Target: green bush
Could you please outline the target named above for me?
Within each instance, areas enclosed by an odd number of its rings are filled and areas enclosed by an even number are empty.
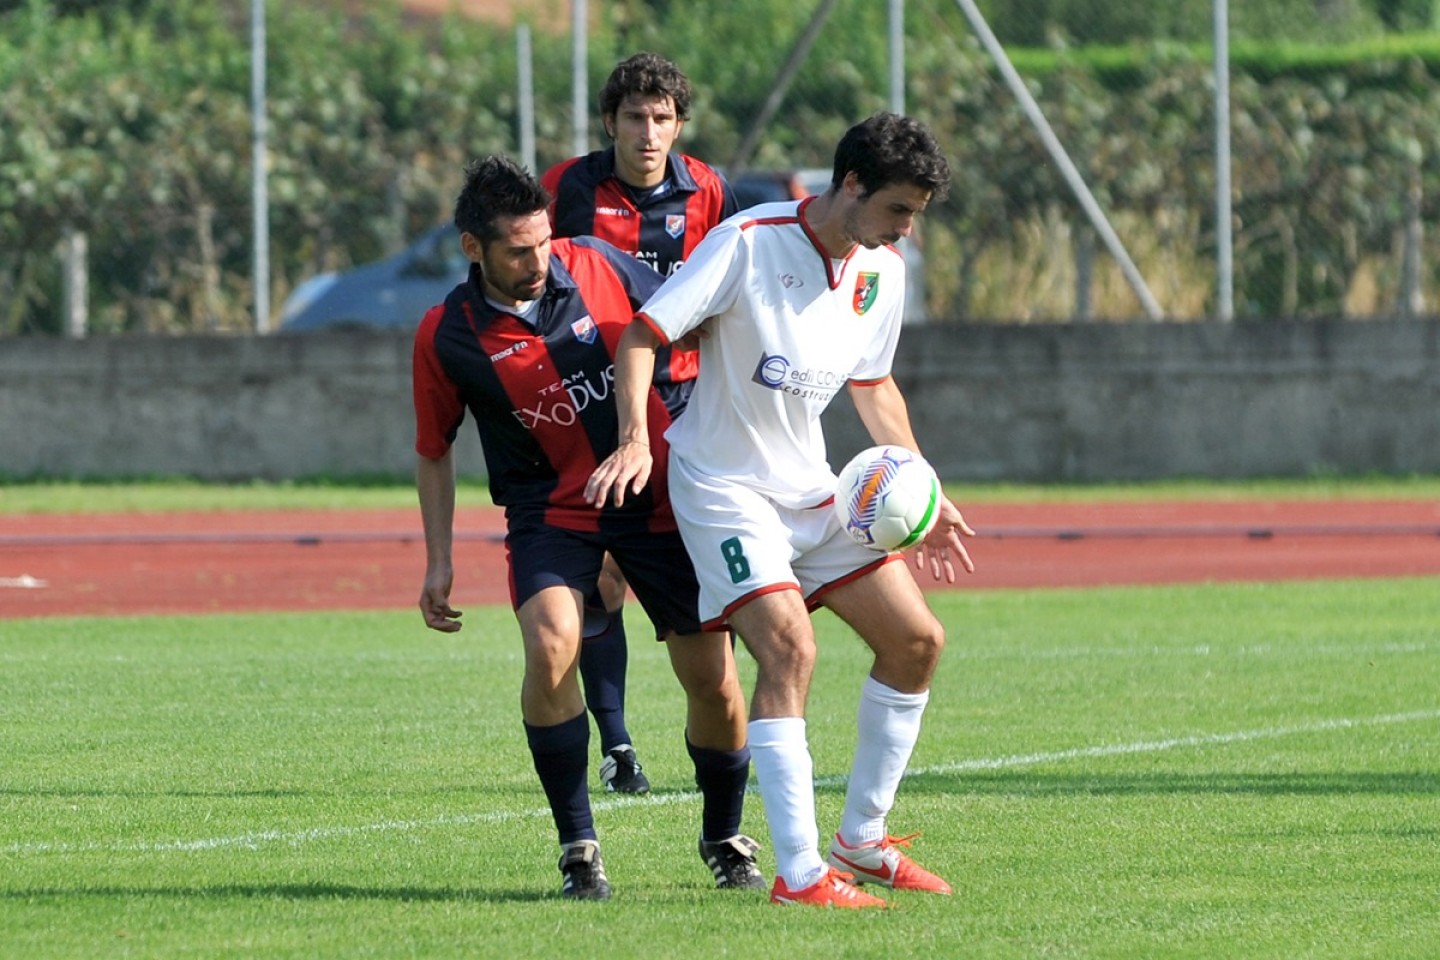
[[[57,242],[68,227],[88,234],[92,329],[101,332],[247,331],[252,327],[250,67],[247,4],[178,0],[108,4],[27,0],[0,9],[0,334],[60,330]],[[511,28],[449,17],[424,30],[401,21],[396,5],[375,3],[347,19],[337,7],[271,3],[268,16],[268,99],[272,306],[308,275],[373,259],[447,215],[464,162],[479,153],[517,150],[516,46]],[[1366,5],[1327,3],[1354,12],[1345,45],[1236,42],[1232,61],[1237,278],[1244,313],[1301,315],[1343,313],[1357,276],[1368,269],[1393,301],[1395,239],[1414,196],[1432,223],[1440,190],[1440,37],[1382,35],[1383,25],[1420,23],[1433,5],[1402,0]],[[1022,4],[992,4],[1001,31],[1032,24],[1087,22],[1111,45],[1012,49],[1013,58],[1104,206],[1153,244],[1141,269],[1175,294],[1162,299],[1180,316],[1208,310],[1205,275],[1215,242],[1208,1]],[[1031,274],[1060,259],[1055,238],[1085,236],[1084,217],[956,6],[910,3],[907,7],[907,109],[932,125],[951,152],[956,188],[927,218],[930,313],[940,317],[1063,315],[1069,307],[1035,307]],[[731,160],[813,9],[752,0],[710,5],[619,0],[603,6],[589,42],[592,101],[614,61],[638,49],[653,49],[680,62],[697,86],[697,110],[682,147],[717,163]],[[751,161],[761,167],[828,165],[833,144],[848,125],[887,104],[885,4],[841,0]],[[571,153],[569,36],[534,30],[538,166],[545,167]],[[1285,4],[1231,4],[1235,20],[1254,36],[1266,35],[1245,10],[1281,11]],[[1167,42],[1112,45],[1139,29]],[[1099,315],[1134,315],[1123,294]]]

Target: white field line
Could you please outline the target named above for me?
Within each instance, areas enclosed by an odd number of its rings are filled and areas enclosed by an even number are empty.
[[[1409,723],[1440,718],[1440,710],[1427,710],[1357,719],[1341,718],[1285,727],[1192,736],[1161,740],[1096,746],[1049,752],[993,758],[958,761],[909,772],[907,776],[930,774],[941,775],[968,771],[1006,769],[1084,758],[1098,758],[1145,753],[1162,752],[1179,748],[1218,745],[1362,727]]]
[[[294,845],[371,833],[402,832],[477,824],[492,824],[551,817],[548,807],[522,811],[501,811],[445,816],[422,820],[388,820],[357,826],[320,827],[296,831],[269,830],[233,836],[149,843],[38,843],[16,844],[0,848],[0,855],[64,854],[90,852],[133,852],[140,853],[195,852],[230,848],[253,849],[276,843]],[[1086,747],[1065,750],[956,761],[908,771],[907,777],[1014,768],[1081,759],[1092,759],[1261,740],[1339,730],[1410,723],[1440,719],[1440,708],[1364,718],[1339,718],[1298,725]],[[592,800],[592,809],[597,812],[637,805],[659,806],[696,800],[699,794],[692,791]],[[842,786],[848,778],[838,775],[815,778],[818,787]]]
[[[1035,662],[1080,659],[1116,659],[1157,656],[1178,657],[1188,656],[1203,657],[1219,656],[1250,657],[1303,658],[1310,660],[1318,656],[1346,656],[1386,655],[1433,652],[1438,645],[1430,640],[1369,645],[1327,644],[1296,646],[1276,644],[1201,644],[1168,647],[1157,644],[1145,646],[1085,646],[1058,648],[1041,651],[1010,651],[1002,648],[955,650],[946,649],[944,657],[978,662],[999,661]]]

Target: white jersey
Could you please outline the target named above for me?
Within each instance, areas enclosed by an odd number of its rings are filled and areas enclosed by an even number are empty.
[[[835,477],[827,462],[819,415],[847,382],[877,382],[889,376],[901,325],[906,277],[903,256],[892,247],[856,247],[844,261],[831,261],[802,218],[810,199],[759,205],[732,216],[709,232],[678,271],[644,305],[639,314],[669,342],[710,320],[700,346],[699,376],[686,409],[666,433],[673,454],[698,474],[745,484],[787,508],[816,506],[834,493]]]

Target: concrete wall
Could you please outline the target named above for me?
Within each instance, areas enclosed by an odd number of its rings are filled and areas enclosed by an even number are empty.
[[[1296,475],[1324,472],[1440,473],[1440,321],[1298,323],[945,326],[906,329],[896,369],[923,448],[946,479],[1035,481]],[[0,340],[0,475],[68,477],[192,476],[210,479],[279,479],[311,476],[410,475],[413,463],[409,335],[386,332],[252,338],[97,338],[78,342],[24,337]],[[834,464],[867,443],[851,408],[839,401],[827,421]],[[458,450],[462,470],[483,473],[479,445],[468,422]]]

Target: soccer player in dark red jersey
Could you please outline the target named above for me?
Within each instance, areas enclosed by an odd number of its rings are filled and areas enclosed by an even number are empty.
[[[589,726],[577,677],[584,599],[594,593],[604,555],[613,555],[665,645],[688,701],[685,737],[703,799],[700,853],[720,887],[765,888],[754,861],[758,845],[739,831],[749,766],[745,706],[727,633],[702,631],[698,618],[698,584],[676,527],[663,474],[621,507],[595,511],[583,497],[592,469],[616,448],[618,423],[613,392],[613,349],[635,310],[659,285],[659,275],[602,239],[552,239],[545,190],[534,177],[504,157],[488,157],[470,166],[454,212],[462,246],[471,263],[469,278],[423,318],[416,332],[413,363],[418,487],[428,560],[419,605],[427,627],[446,632],[459,631],[461,612],[450,607],[455,479],[452,446],[468,409],[477,422],[493,499],[506,510],[510,587],[525,649],[521,712],[534,765],[550,805],[561,846],[562,896],[578,899],[606,899],[610,896],[587,790]],[[670,415],[659,388],[669,383],[663,370],[650,394],[648,443],[663,453]]]
[[[549,215],[557,237],[592,235],[604,238],[667,278],[678,268],[707,231],[737,210],[735,198],[721,175],[702,161],[672,149],[690,115],[693,92],[686,75],[672,62],[654,53],[638,53],[617,64],[599,95],[601,119],[612,146],[556,164],[541,179],[553,197]],[[627,585],[613,563],[607,561],[600,580],[600,595],[589,603],[579,668],[587,702],[601,738],[601,781],[608,790],[642,794],[650,789],[625,721],[627,650],[622,611]],[[670,382],[682,385],[672,397],[683,402],[696,373],[698,353],[677,348],[671,352]]]

